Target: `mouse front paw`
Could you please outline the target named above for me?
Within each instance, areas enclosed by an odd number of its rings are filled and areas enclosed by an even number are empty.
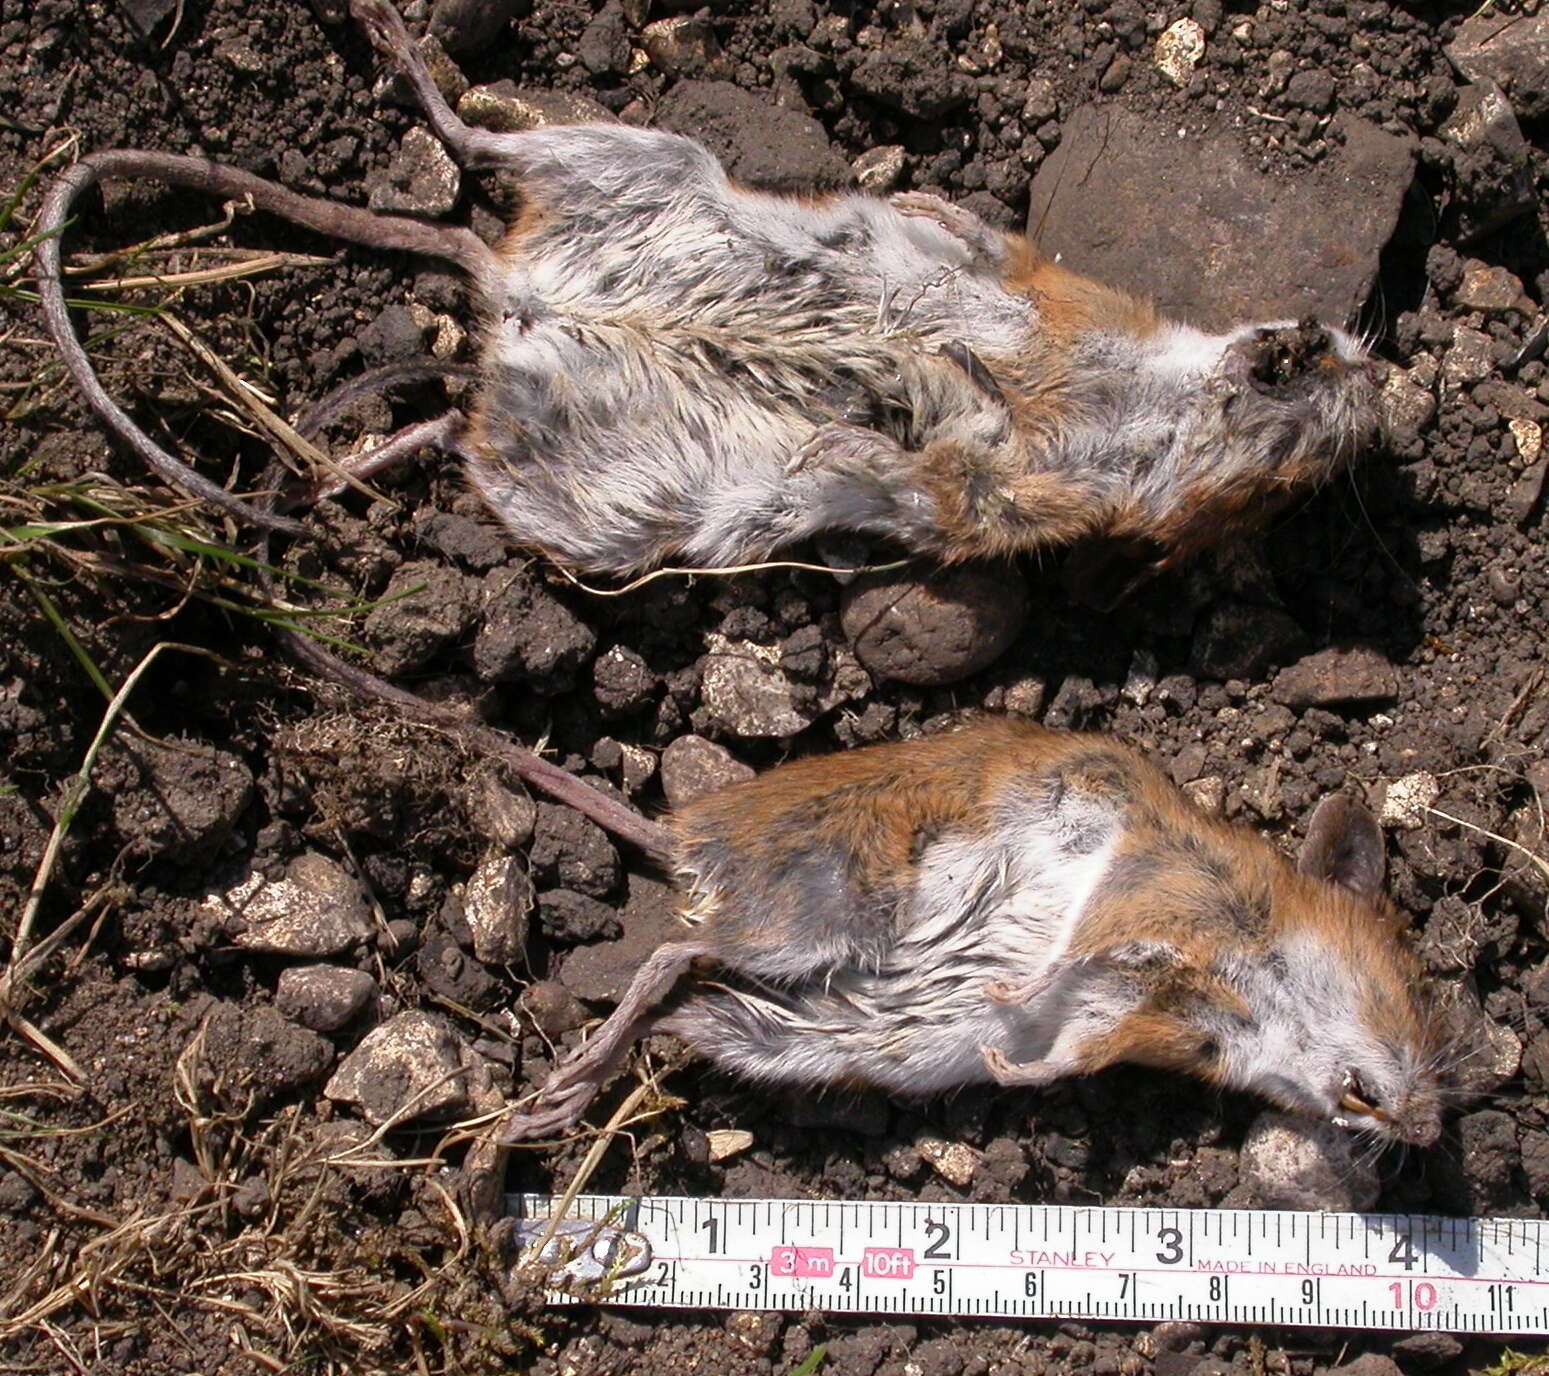
[[[831,423],[819,427],[786,464],[786,476],[793,476],[808,468],[878,467],[896,460],[902,451],[894,440],[876,431],[842,423]]]
[[[1050,1061],[1014,1062],[998,1047],[982,1045],[979,1050],[987,1070],[994,1081],[1003,1086],[1045,1086],[1065,1076],[1070,1068],[1059,1063]]]

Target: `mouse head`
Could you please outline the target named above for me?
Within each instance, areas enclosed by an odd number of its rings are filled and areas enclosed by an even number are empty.
[[[1315,813],[1296,873],[1280,866],[1270,881],[1268,941],[1255,950],[1225,953],[1213,973],[1237,995],[1249,1016],[1218,1039],[1220,1058],[1207,1078],[1261,1094],[1295,1112],[1317,1116],[1346,1128],[1416,1145],[1430,1145],[1440,1133],[1439,1032],[1426,1002],[1421,968],[1402,938],[1403,920],[1381,892],[1384,869],[1383,840],[1374,817],[1348,794],[1328,798]]]
[[[1384,368],[1350,334],[1312,318],[1244,326],[1218,334],[1164,318],[1145,304],[1029,254],[1016,273],[1016,287],[1029,296],[1050,340],[1066,360],[1064,395],[1050,398],[1050,409],[1083,421],[1062,431],[1074,436],[1066,460],[1122,478],[1122,508],[1107,533],[1125,539],[1156,542],[1168,563],[1256,525],[1292,491],[1333,475],[1380,431],[1379,394]]]

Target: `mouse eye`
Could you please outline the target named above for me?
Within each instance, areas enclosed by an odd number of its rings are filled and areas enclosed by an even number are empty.
[[[1352,1070],[1346,1070],[1343,1081],[1343,1092],[1339,1102],[1339,1107],[1347,1112],[1368,1116],[1378,1113],[1375,1097],[1368,1092],[1356,1072]]]

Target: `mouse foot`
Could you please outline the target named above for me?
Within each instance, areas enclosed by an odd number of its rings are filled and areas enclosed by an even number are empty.
[[[895,211],[908,218],[927,219],[958,240],[977,258],[989,262],[997,262],[1003,255],[1005,236],[992,228],[974,213],[928,192],[908,191],[896,193],[889,197],[889,203]]]
[[[1045,1086],[1076,1072],[1076,1067],[1070,1063],[1053,1061],[1012,1062],[1000,1048],[985,1045],[979,1048],[985,1066],[994,1081],[1005,1086]]]

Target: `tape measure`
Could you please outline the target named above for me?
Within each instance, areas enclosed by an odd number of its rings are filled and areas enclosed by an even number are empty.
[[[523,1265],[541,1268],[552,1300],[650,1307],[998,1317],[1423,1330],[1524,1335],[1549,1334],[1549,1276],[1544,1266],[1549,1223],[1531,1220],[1378,1215],[949,1203],[702,1199],[670,1197],[579,1196],[557,1221],[548,1195],[510,1196]]]

